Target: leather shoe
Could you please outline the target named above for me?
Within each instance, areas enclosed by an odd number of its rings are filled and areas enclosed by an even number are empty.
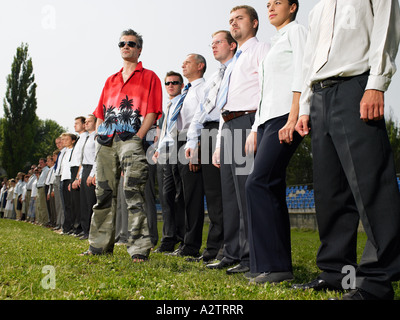
[[[308,283],[302,284],[295,284],[291,287],[294,289],[303,289],[301,290],[313,289],[317,291],[326,290],[336,290],[336,291],[341,290],[343,289],[335,287],[329,284],[324,280],[318,277],[318,278]]]
[[[244,275],[244,276],[247,280],[251,281],[255,278],[261,274],[262,273],[256,272],[258,273],[253,273],[249,271],[250,272],[246,272]]]
[[[239,264],[231,268],[226,270],[226,272],[228,275],[240,273],[245,273],[249,271],[251,269],[247,266],[244,266],[244,265]]]
[[[172,248],[173,249],[164,248],[161,246],[159,247],[152,252],[157,253],[171,253],[175,250]]]
[[[355,289],[350,291],[342,296],[342,300],[380,300],[378,297],[371,294],[359,288],[357,288]],[[339,300],[339,298],[332,298],[334,299],[329,299],[332,300]]]
[[[289,282],[293,280],[293,274],[290,272],[264,272],[262,273],[256,277],[250,280],[250,282],[255,283],[261,284],[266,283],[278,283],[286,281]]]
[[[212,269],[222,269],[230,267],[236,264],[238,262],[234,261],[229,262],[223,259],[222,260],[215,263],[211,263],[206,265],[207,268]]]
[[[201,255],[198,253],[188,253],[183,250],[184,249],[179,248],[173,252],[168,254],[166,253],[167,255],[181,257],[186,257],[188,256],[193,258],[197,258]]]
[[[204,261],[202,262],[206,263],[214,259],[214,258],[207,256],[202,255],[198,257],[190,257],[186,259],[186,261],[191,262],[199,262]]]

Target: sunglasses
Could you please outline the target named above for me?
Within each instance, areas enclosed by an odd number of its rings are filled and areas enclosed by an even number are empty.
[[[125,47],[126,43],[129,47],[134,48],[135,48],[137,44],[133,41],[122,41],[118,43],[118,46],[121,48]]]
[[[165,82],[165,86],[168,86],[172,84],[173,85],[178,85],[182,83],[178,81],[172,81],[170,82]]]

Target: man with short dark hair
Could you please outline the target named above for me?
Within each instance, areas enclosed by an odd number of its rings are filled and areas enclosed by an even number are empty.
[[[85,129],[88,134],[85,140],[83,147],[79,171],[79,179],[80,193],[81,215],[80,223],[82,228],[82,235],[79,239],[83,240],[88,239],[89,236],[90,222],[93,211],[93,207],[96,203],[95,186],[95,175],[96,171],[95,158],[95,152],[96,118],[92,113],[86,117],[85,124]]]
[[[49,168],[47,165],[47,159],[42,157],[39,161],[40,174],[37,183],[38,193],[36,203],[37,210],[36,211],[36,220],[38,224],[45,225],[49,222],[49,213],[47,208],[45,188],[45,182],[48,172]]]
[[[220,269],[234,266],[226,270],[227,274],[243,273],[249,271],[248,223],[245,190],[245,184],[254,159],[255,142],[249,134],[254,123],[255,113],[258,107],[260,92],[258,73],[260,63],[267,53],[269,46],[258,41],[256,37],[259,22],[256,10],[249,6],[238,6],[231,10],[229,21],[231,34],[238,43],[238,49],[232,62],[225,73],[217,99],[217,106],[220,110],[221,114],[218,137],[212,163],[221,168],[221,173],[224,226],[224,257],[219,263],[207,265],[209,269]]]
[[[96,179],[96,194],[97,202],[93,209],[89,238],[89,250],[83,254],[89,255],[109,253],[113,251],[115,239],[115,226],[116,204],[119,180],[122,171],[124,175],[124,184],[123,188],[129,214],[128,223],[128,229],[129,235],[127,249],[134,262],[141,262],[147,260],[152,246],[144,206],[144,190],[148,175],[148,166],[143,146],[143,141],[148,131],[162,113],[162,97],[161,82],[154,72],[144,68],[139,59],[142,49],[143,38],[133,30],[128,30],[123,32],[118,44],[123,62],[123,68],[117,73],[108,78],[105,85],[98,105],[93,114],[97,117],[97,136]]]
[[[74,227],[73,233],[77,236],[82,236],[83,234],[81,223],[81,201],[79,179],[79,170],[81,163],[81,159],[83,151],[83,147],[85,143],[88,133],[85,129],[85,125],[86,117],[80,116],[75,118],[74,125],[74,129],[78,136],[78,139],[74,146],[70,160],[71,180],[71,210]]]

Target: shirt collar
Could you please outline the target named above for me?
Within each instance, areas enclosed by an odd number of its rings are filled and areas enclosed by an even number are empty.
[[[284,35],[293,25],[297,24],[297,21],[293,21],[291,22],[279,30],[278,30],[277,34],[272,37],[272,40],[275,40],[280,37]]]
[[[191,82],[191,86],[192,88],[197,86],[206,80],[203,79],[205,78],[199,78]]]
[[[134,74],[136,72],[140,72],[144,70],[142,69],[144,69],[141,61],[139,62],[138,63],[133,73]],[[123,66],[118,73],[121,74],[122,74],[123,68]]]
[[[240,50],[243,52],[245,51],[253,45],[258,42],[258,41],[257,37],[253,37],[249,39],[248,39],[242,46],[237,49]]]
[[[231,62],[232,62],[233,58],[229,60],[224,64],[226,68],[227,67],[228,67]],[[222,67],[222,64],[221,65]]]

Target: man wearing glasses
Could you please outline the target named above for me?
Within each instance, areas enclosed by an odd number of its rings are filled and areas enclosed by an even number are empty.
[[[202,256],[196,259],[188,259],[191,261],[199,261],[208,262],[216,258],[222,258],[219,252],[222,251],[223,237],[222,196],[221,185],[220,170],[212,164],[212,157],[215,147],[219,125],[220,115],[220,111],[216,106],[216,100],[223,76],[227,67],[231,62],[237,48],[237,42],[234,40],[229,31],[223,30],[215,32],[212,36],[212,42],[210,46],[212,50],[214,57],[219,63],[219,69],[210,77],[205,86],[205,99],[198,106],[195,114],[193,118],[187,134],[186,153],[186,158],[191,159],[197,157],[201,154],[201,160],[204,189],[210,222],[207,244]],[[199,139],[201,139],[200,148],[198,148]]]
[[[143,145],[143,141],[148,131],[162,113],[162,92],[160,80],[153,71],[143,68],[139,58],[142,51],[143,39],[138,33],[130,29],[122,33],[119,45],[124,67],[117,73],[109,77],[105,85],[98,105],[93,114],[97,117],[97,147],[96,194],[97,202],[93,209],[89,238],[90,248],[83,254],[88,255],[109,253],[113,251],[115,236],[115,220],[118,185],[122,170],[124,174],[124,183],[123,188],[129,213],[128,222],[128,240],[127,249],[134,262],[139,262],[147,260],[152,245],[148,227],[146,214],[144,208],[145,203],[144,195],[145,185],[148,178],[148,166]]]

